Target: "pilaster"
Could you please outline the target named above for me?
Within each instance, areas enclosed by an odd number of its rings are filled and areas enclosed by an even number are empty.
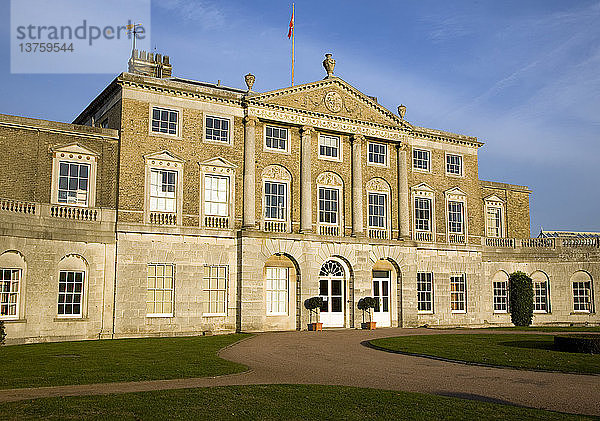
[[[243,228],[256,228],[255,202],[256,198],[255,171],[255,163],[256,123],[258,119],[254,116],[249,115],[244,118],[244,155],[243,184]]]
[[[352,152],[352,234],[359,237],[364,235],[363,201],[363,188],[362,165],[362,146],[364,142],[364,136],[359,134],[354,134],[351,142]]]
[[[300,233],[309,233],[313,231],[312,224],[312,170],[311,166],[312,144],[312,135],[314,132],[314,128],[310,126],[304,126],[302,129],[301,156],[301,172],[300,176],[301,190],[301,222]]]

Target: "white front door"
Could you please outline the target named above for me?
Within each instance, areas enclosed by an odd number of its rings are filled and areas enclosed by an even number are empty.
[[[375,321],[377,327],[387,327],[391,326],[390,303],[390,271],[373,271],[373,296],[376,301],[376,305],[373,311],[373,321]]]
[[[323,327],[344,327],[343,295],[344,281],[343,277],[323,277],[319,279],[319,294],[323,299],[323,305],[320,311],[320,320],[323,324]]]

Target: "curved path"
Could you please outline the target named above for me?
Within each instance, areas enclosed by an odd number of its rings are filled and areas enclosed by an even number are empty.
[[[528,371],[467,365],[380,351],[363,346],[361,342],[376,338],[403,335],[443,333],[439,331],[420,329],[397,329],[391,328],[372,331],[350,330],[333,330],[321,332],[289,332],[260,334],[221,350],[220,357],[250,366],[250,372],[212,378],[183,379],[19,389],[0,390],[0,401],[11,401],[44,397],[104,394],[212,386],[283,383],[288,384],[316,384],[343,385],[418,392],[511,404],[579,414],[600,415],[600,376]],[[453,333],[476,333],[472,331],[453,331]]]

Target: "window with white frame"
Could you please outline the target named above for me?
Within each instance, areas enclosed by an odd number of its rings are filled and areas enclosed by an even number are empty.
[[[387,217],[386,218],[387,200],[387,195],[383,193],[368,192],[368,217],[369,227],[374,228],[385,229]]]
[[[286,206],[287,200],[287,185],[286,183],[270,181],[265,181],[264,185],[265,203],[265,218],[277,220],[286,220],[287,212]]]
[[[324,135],[319,135],[319,157],[327,158],[332,159],[339,160],[341,155],[340,154],[340,139],[338,136]]]
[[[285,267],[266,267],[266,292],[267,314],[274,315],[284,315],[288,313],[288,281],[289,269]]]
[[[464,206],[462,202],[456,201],[448,201],[448,228],[450,233],[458,234],[462,234],[464,231]]]
[[[594,311],[593,306],[592,278],[587,272],[582,271],[578,271],[571,277],[573,297],[574,312],[590,313]]]
[[[172,264],[152,263],[147,266],[147,302],[146,312],[148,317],[172,317],[174,314],[174,296],[175,266]]]
[[[82,312],[83,290],[84,284],[85,272],[81,271],[65,271],[59,271],[58,316],[77,317],[82,317]]]
[[[164,212],[175,213],[177,208],[176,192],[177,190],[177,172],[175,171],[162,169],[150,169],[150,211],[157,212]]]
[[[446,172],[449,174],[463,176],[463,159],[461,155],[447,154],[446,157]]]
[[[89,181],[90,175],[90,164],[65,161],[59,161],[59,168],[58,191],[58,203],[87,206],[88,204]]]
[[[227,311],[227,298],[228,276],[228,266],[224,265],[209,265],[205,267],[204,285],[203,288],[205,295],[205,299],[203,313],[206,315],[226,315]]]
[[[415,229],[419,231],[431,231],[431,216],[432,200],[428,198],[415,197]]]
[[[386,144],[370,142],[368,144],[368,162],[374,164],[383,165],[387,165],[387,149],[388,149]]]
[[[492,283],[493,291],[493,309],[494,313],[508,313],[508,282],[507,275],[502,272],[495,277]]]
[[[330,225],[338,224],[339,198],[339,192],[338,188],[318,187],[319,201],[319,222],[323,224],[332,224]]]
[[[152,107],[152,115],[151,128],[152,132],[167,134],[172,135],[177,135],[178,131],[178,120],[179,112],[175,110],[157,107]]]
[[[430,159],[430,151],[426,150],[417,149],[413,149],[413,168],[419,170],[426,171],[430,171],[431,164]]]
[[[265,131],[265,146],[267,149],[271,149],[279,151],[287,151],[289,143],[288,142],[288,128],[283,128],[271,126],[266,126]]]
[[[226,143],[230,142],[229,136],[230,128],[230,120],[227,118],[218,117],[214,116],[206,116],[205,123],[205,139],[211,141]]]
[[[532,277],[533,281],[534,297],[534,312],[539,313],[546,313],[549,311],[548,296],[548,281],[545,275],[540,272],[536,272]]]
[[[433,273],[429,272],[417,272],[417,300],[418,312],[433,313]]]
[[[20,287],[22,270],[15,268],[0,268],[0,320],[5,319],[17,319],[19,315],[19,309]]]
[[[453,275],[450,277],[451,307],[451,311],[454,313],[466,313],[466,278],[465,274],[459,274],[457,275]]]
[[[229,177],[206,174],[204,178],[204,215],[211,216],[228,216],[229,212]]]
[[[503,232],[502,227],[502,208],[498,206],[486,206],[486,237],[502,237]]]

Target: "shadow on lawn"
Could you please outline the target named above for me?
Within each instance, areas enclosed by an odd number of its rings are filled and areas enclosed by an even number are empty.
[[[552,350],[556,350],[552,341],[527,340],[518,340],[520,341],[515,341],[499,342],[498,345],[510,347],[529,349]]]

